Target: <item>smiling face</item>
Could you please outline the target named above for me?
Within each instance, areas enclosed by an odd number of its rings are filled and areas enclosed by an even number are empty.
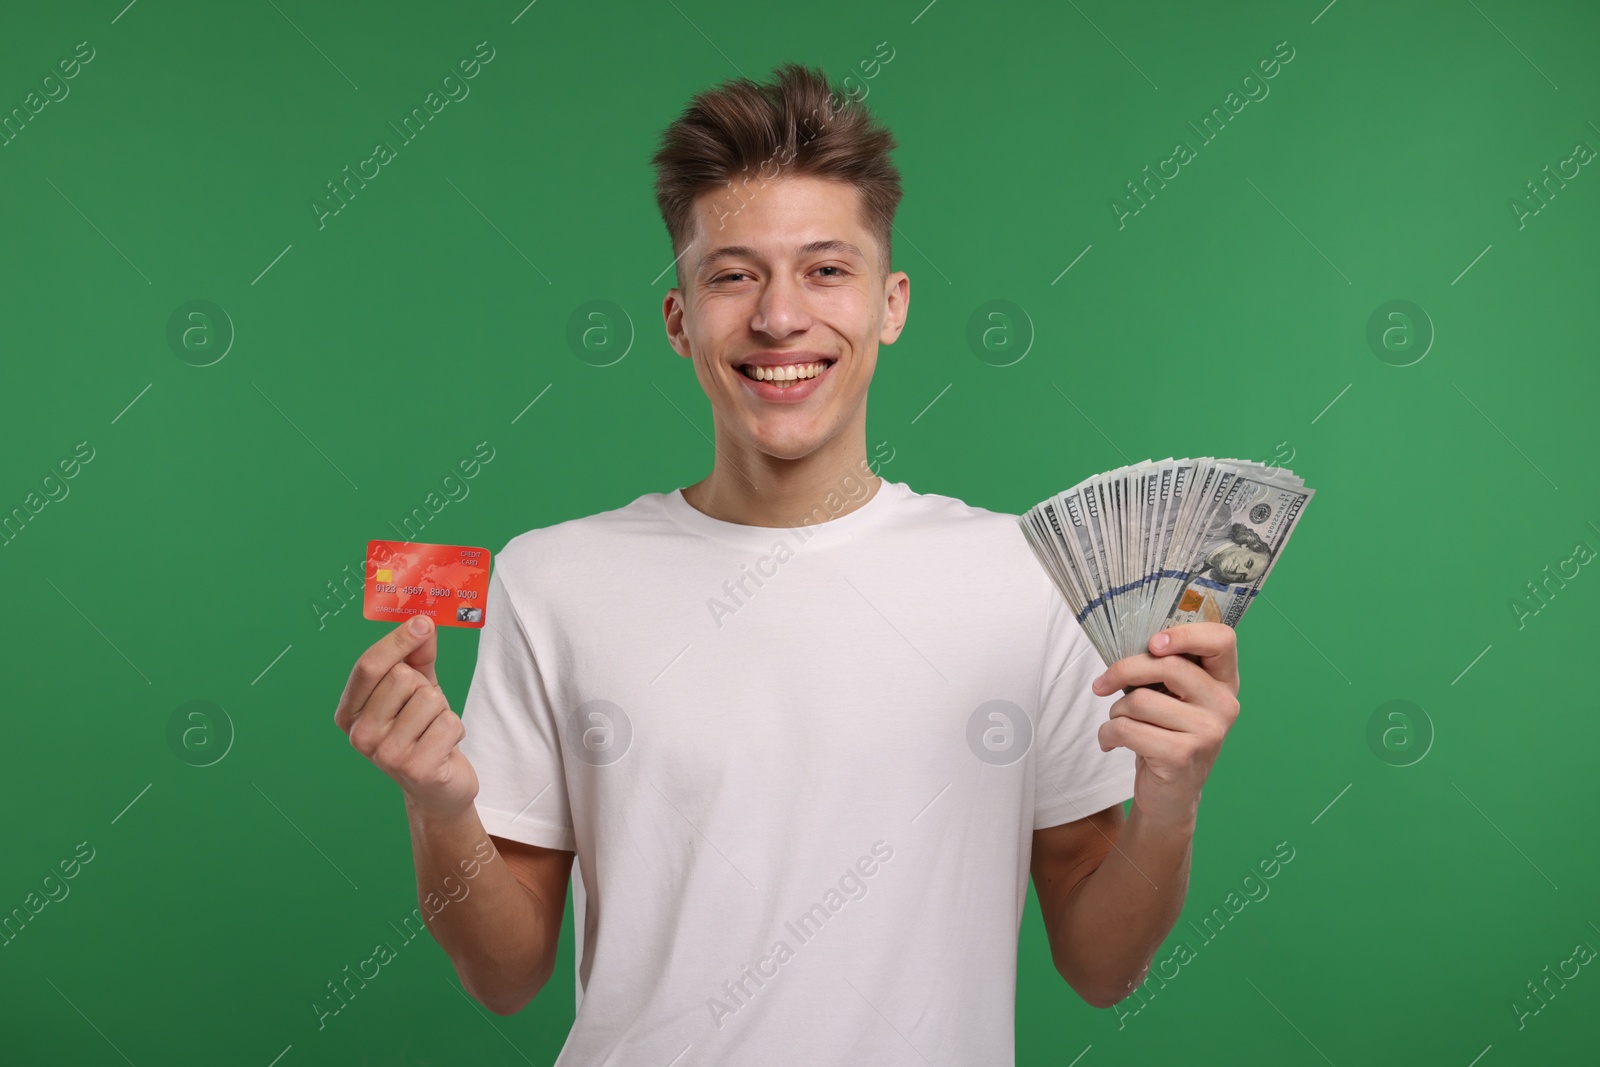
[[[758,468],[762,455],[784,460],[801,459],[832,443],[840,450],[865,452],[865,402],[880,343],[892,344],[904,326],[910,281],[902,271],[885,276],[881,250],[859,216],[859,194],[847,183],[804,176],[787,176],[763,185],[744,185],[742,198],[725,189],[708,192],[695,201],[696,236],[678,260],[686,288],[669,290],[663,305],[667,333],[674,350],[690,360],[713,409],[717,449],[743,468]],[[794,379],[790,384],[752,380],[751,372],[762,378]]]

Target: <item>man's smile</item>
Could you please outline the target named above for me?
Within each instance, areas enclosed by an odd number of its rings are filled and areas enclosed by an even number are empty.
[[[752,356],[736,366],[752,393],[761,399],[785,403],[793,403],[804,399],[820,388],[837,358],[808,352],[769,353]]]

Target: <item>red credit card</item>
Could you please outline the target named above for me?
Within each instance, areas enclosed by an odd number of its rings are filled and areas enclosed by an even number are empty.
[[[431,617],[437,626],[483,627],[490,568],[490,553],[482,548],[372,539],[368,546],[365,576],[364,618],[379,621],[399,622],[419,614]]]

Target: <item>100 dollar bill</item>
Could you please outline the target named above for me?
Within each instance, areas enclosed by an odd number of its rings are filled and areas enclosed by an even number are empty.
[[[1290,471],[1243,460],[1208,458],[1146,461],[1096,475],[1038,504],[1018,519],[1031,549],[1106,662],[1144,651],[1150,636],[1169,625],[1209,620],[1235,627],[1260,590],[1314,492]]]
[[[1168,605],[1156,630],[1178,624],[1199,621],[1219,621],[1234,627],[1260,590],[1314,491],[1306,487],[1281,484],[1265,476],[1246,474],[1221,474],[1215,481],[1201,540],[1185,566],[1163,572],[1157,584],[1156,603]]]

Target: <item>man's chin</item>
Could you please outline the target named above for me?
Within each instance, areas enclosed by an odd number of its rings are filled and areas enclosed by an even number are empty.
[[[829,441],[829,436],[808,426],[787,428],[781,433],[761,432],[772,429],[768,427],[755,427],[748,440],[752,447],[775,459],[791,461],[803,459],[813,454]]]

